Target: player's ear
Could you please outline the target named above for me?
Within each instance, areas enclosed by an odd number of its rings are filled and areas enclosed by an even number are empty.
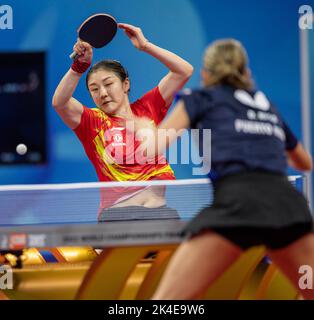
[[[130,90],[130,82],[129,78],[126,78],[123,83],[123,87],[124,93],[128,93]]]

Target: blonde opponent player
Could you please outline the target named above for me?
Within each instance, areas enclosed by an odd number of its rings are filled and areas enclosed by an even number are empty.
[[[214,188],[214,201],[212,207],[204,208],[186,227],[184,231],[190,238],[181,244],[170,263],[153,299],[189,299],[196,298],[224,272],[240,255],[244,250],[257,245],[265,245],[269,257],[283,272],[304,298],[314,299],[314,289],[300,289],[299,284],[300,277],[299,268],[306,265],[314,269],[314,246],[313,219],[304,196],[289,183],[286,174],[287,162],[297,170],[312,170],[312,158],[297,139],[275,107],[262,91],[255,89],[248,67],[246,51],[239,41],[232,39],[224,39],[213,42],[205,51],[202,74],[204,87],[183,92],[169,117],[160,125],[159,129],[181,130],[189,127],[211,129],[211,170],[210,175]],[[151,124],[140,118],[136,128],[149,128]],[[159,152],[166,148],[167,140],[158,139]],[[155,148],[146,151],[152,155],[156,152]],[[152,139],[150,145],[155,145]]]
[[[73,49],[80,56],[72,65],[59,84],[53,96],[53,106],[66,125],[74,130],[84,147],[86,153],[95,168],[100,181],[170,180],[175,179],[174,174],[170,166],[162,156],[152,163],[146,163],[133,156],[139,142],[128,136],[126,128],[126,119],[130,119],[134,116],[140,117],[144,116],[157,125],[163,120],[170,106],[177,91],[181,89],[191,76],[194,68],[187,62],[175,54],[157,46],[146,39],[140,28],[127,24],[119,23],[118,27],[123,30],[137,49],[154,57],[167,67],[169,71],[167,75],[161,79],[158,85],[133,103],[129,102],[130,81],[127,72],[121,64],[114,60],[104,60],[97,63],[90,68],[86,77],[86,85],[97,108],[90,109],[84,106],[72,96],[83,74],[91,65],[93,53],[92,47],[85,42],[77,41]],[[115,188],[101,193],[101,205],[99,215],[99,220],[105,220],[112,213],[118,215],[121,207],[128,207],[129,214],[146,208],[165,208],[164,187],[138,188]],[[165,210],[165,215],[169,214],[169,211]],[[159,210],[161,215],[164,210]],[[112,211],[113,207],[117,211]]]

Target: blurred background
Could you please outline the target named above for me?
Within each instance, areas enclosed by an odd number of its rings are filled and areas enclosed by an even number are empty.
[[[314,116],[313,106],[310,97],[314,90],[313,73],[304,74],[304,70],[314,71],[314,42],[313,29],[306,31],[306,38],[302,37],[298,24],[300,6],[306,4],[314,6],[314,1],[282,0],[219,0],[125,0],[111,1],[89,0],[45,0],[39,1],[23,0],[7,1],[3,3],[13,8],[13,29],[0,29],[0,184],[59,183],[97,181],[97,176],[80,143],[72,131],[65,126],[52,108],[51,101],[56,86],[71,64],[69,57],[76,38],[76,29],[89,15],[100,12],[110,13],[120,22],[125,22],[141,27],[145,36],[152,42],[178,54],[190,62],[196,70],[186,87],[197,87],[200,83],[201,58],[206,45],[217,38],[233,37],[241,41],[248,51],[250,66],[257,87],[263,90],[273,101],[300,140],[305,138],[307,146],[311,147],[311,120]],[[158,61],[146,54],[136,50],[122,31],[118,30],[117,35],[108,46],[94,51],[94,62],[106,58],[119,60],[129,71],[131,82],[130,100],[133,101],[155,86],[167,71]],[[83,77],[74,96],[89,108],[94,106],[85,86],[85,77]],[[177,178],[203,178],[192,176],[192,165],[172,165]],[[15,148],[20,144],[25,144],[29,150],[23,155],[19,155]],[[297,173],[289,170],[289,174]]]

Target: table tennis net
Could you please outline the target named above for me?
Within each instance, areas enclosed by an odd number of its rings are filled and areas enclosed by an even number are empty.
[[[111,221],[157,219],[167,219],[178,218],[184,220],[188,220],[195,216],[203,207],[210,206],[213,201],[213,189],[209,179],[192,179],[188,180],[132,182],[109,182],[33,185],[0,185],[0,226],[47,224],[84,223],[98,223],[100,215]],[[160,195],[160,189],[163,193],[165,204],[154,209],[140,206],[127,205],[134,196],[138,197],[147,189],[155,191]],[[300,176],[290,176],[289,179],[300,191],[304,191],[304,179]],[[122,206],[114,210],[108,208],[113,206]],[[99,209],[104,206],[104,211]]]

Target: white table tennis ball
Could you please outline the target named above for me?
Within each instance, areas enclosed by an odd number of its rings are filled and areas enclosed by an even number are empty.
[[[24,144],[18,144],[16,148],[16,152],[20,155],[25,155],[27,152],[27,146]]]

